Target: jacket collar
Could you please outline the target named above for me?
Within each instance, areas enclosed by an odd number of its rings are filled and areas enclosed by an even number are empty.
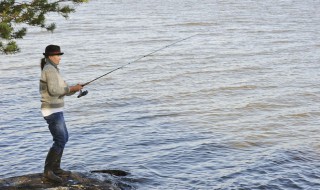
[[[51,60],[47,58],[46,60],[46,64],[49,64],[53,66],[59,71],[59,69],[56,63],[55,65]]]

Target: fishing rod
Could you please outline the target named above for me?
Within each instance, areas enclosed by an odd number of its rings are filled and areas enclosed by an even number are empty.
[[[147,54],[143,55],[136,59],[130,62],[112,70],[92,80],[81,85],[83,87],[90,84],[91,83],[109,74],[125,67],[126,66],[138,61],[155,53],[167,48],[176,44],[180,42],[184,41],[193,37],[199,34],[195,34],[190,36],[189,36],[185,38],[178,40],[170,44],[155,50]],[[80,90],[78,97],[79,98],[88,94],[88,91],[86,90],[84,91]]]

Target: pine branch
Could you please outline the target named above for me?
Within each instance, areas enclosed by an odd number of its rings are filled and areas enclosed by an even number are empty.
[[[48,13],[56,13],[67,19],[70,13],[75,12],[75,8],[70,5],[74,5],[88,2],[88,0],[59,0],[49,3],[48,0],[34,0],[30,2],[15,2],[15,0],[2,0],[0,3],[0,52],[7,54],[12,53],[16,53],[20,51],[19,46],[12,40],[22,38],[27,34],[27,28],[15,29],[16,24],[24,23],[28,25],[47,29],[47,31],[53,32],[56,27],[55,23],[46,24],[46,17]]]

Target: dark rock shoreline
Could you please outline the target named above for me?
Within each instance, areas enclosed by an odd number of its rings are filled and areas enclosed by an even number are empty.
[[[0,190],[41,190],[45,189],[52,190],[120,190],[120,188],[112,185],[110,181],[102,181],[91,176],[83,173],[77,172],[73,172],[69,177],[63,177],[63,183],[55,183],[51,182],[44,178],[42,173],[29,174],[20,176],[7,178],[3,179],[0,179]],[[118,170],[120,171],[114,170],[100,170],[96,171],[92,171],[91,173],[107,173],[112,175],[123,176],[128,174],[124,171]]]

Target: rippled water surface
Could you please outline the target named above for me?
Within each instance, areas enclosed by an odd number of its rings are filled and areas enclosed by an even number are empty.
[[[89,94],[83,98],[66,97],[65,116],[70,136],[63,159],[63,166],[68,169],[83,172],[96,169],[120,169],[130,172],[130,177],[111,179],[116,183],[131,189],[320,189],[320,153],[319,112],[320,98],[319,92],[320,24],[320,5],[318,1],[278,0],[263,1],[247,0],[201,0],[139,0],[93,0],[86,4],[79,6],[67,21],[56,15],[50,15],[49,20],[57,23],[57,30],[52,34],[36,28],[30,28],[27,36],[19,42],[22,52],[15,55],[0,55],[1,80],[0,163],[0,177],[3,178],[42,171],[46,154],[52,142],[52,138],[41,115],[38,88],[40,74],[39,61],[47,44],[59,44],[64,52],[60,69],[66,81],[70,84],[83,83],[180,39],[196,34],[198,35],[142,59],[88,85]]]

